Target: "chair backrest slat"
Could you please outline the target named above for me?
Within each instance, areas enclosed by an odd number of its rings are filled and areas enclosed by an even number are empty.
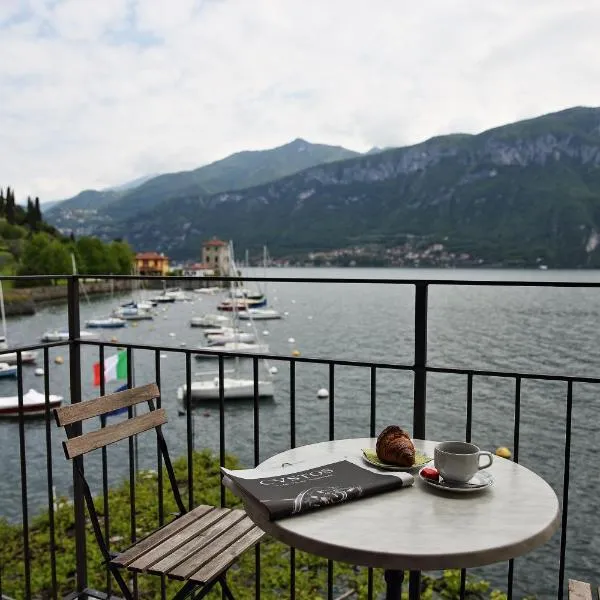
[[[59,426],[64,426],[94,417],[99,416],[118,409],[127,407],[156,398],[160,394],[159,389],[156,383],[149,384],[85,401],[61,407],[54,410],[56,421]]]
[[[71,438],[63,442],[63,447],[67,458],[71,459],[91,451],[146,431],[164,424],[168,421],[165,409],[161,408],[126,420],[116,424],[107,426],[101,429],[89,432],[79,436]]]

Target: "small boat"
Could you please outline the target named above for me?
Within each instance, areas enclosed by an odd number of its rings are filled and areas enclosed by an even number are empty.
[[[254,381],[250,379],[224,378],[223,381],[224,399],[229,400],[237,399],[237,400],[254,398]],[[191,382],[191,400],[220,400],[220,391],[219,378],[217,377],[211,380]],[[258,397],[274,397],[273,382],[259,380],[258,383]],[[184,401],[187,393],[187,386],[184,384],[178,388],[177,396],[180,401]]]
[[[224,353],[244,354],[249,353],[263,354],[269,352],[269,346],[265,344],[248,343],[238,342],[228,342],[220,345],[210,346],[203,346],[196,348],[199,350],[203,350]],[[195,357],[198,360],[215,359],[219,357],[216,355],[210,355],[196,354]],[[225,358],[236,358],[235,356]]]
[[[282,314],[276,310],[271,308],[252,308],[247,310],[240,313],[239,318],[246,320],[269,320],[280,319],[282,318]]]
[[[124,319],[116,317],[108,317],[104,318],[92,319],[86,322],[86,326],[92,328],[118,328],[125,327],[127,323]]]
[[[206,332],[205,334],[209,341],[209,345],[221,345],[230,342],[254,343],[256,339],[255,334],[232,329],[227,329],[221,333],[215,334]]]
[[[8,363],[10,365],[14,365],[18,363],[18,352],[13,352],[3,353],[2,351],[8,350],[6,318],[2,283],[0,280],[0,312],[1,316],[3,333],[0,337],[0,362]],[[34,363],[38,355],[38,351],[23,351],[20,353],[21,363]]]
[[[151,298],[151,301],[157,303],[174,303],[175,301],[175,297],[164,294],[161,294],[161,295]]]
[[[41,337],[41,341],[44,342],[69,341],[69,332],[64,330],[47,330]],[[82,330],[80,333],[80,339],[98,339],[98,334]]]
[[[24,417],[31,417],[44,415],[46,410],[46,399],[45,394],[40,393],[31,388],[27,393],[23,394],[22,410]],[[19,417],[19,400],[18,396],[12,396],[10,397],[0,397],[0,417]],[[49,410],[60,406],[63,397],[55,395],[49,395]]]
[[[141,301],[137,302],[133,300],[122,304],[121,303],[121,308],[135,308],[145,310],[150,310],[156,306],[156,302],[148,301]]]
[[[113,311],[113,315],[121,319],[134,321],[143,320],[153,320],[154,316],[150,311],[151,310],[142,309],[136,306],[130,306],[128,307],[119,307]]]
[[[0,378],[11,377],[17,377],[17,365],[10,365],[5,362],[0,362]]]
[[[212,328],[230,325],[231,321],[229,317],[223,315],[213,314],[206,314],[200,317],[193,317],[190,322],[191,327],[195,327]]]
[[[209,295],[213,295],[219,293],[223,289],[219,287],[204,287],[202,288],[198,288],[193,290],[194,293]]]

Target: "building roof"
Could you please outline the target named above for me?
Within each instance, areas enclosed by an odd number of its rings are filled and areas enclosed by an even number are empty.
[[[203,243],[203,246],[216,246],[218,247],[227,246],[227,242],[222,241],[215,238],[215,239],[210,240]]]
[[[150,259],[159,260],[169,260],[167,256],[162,253],[152,252],[140,252],[135,255],[136,260],[146,260]]]

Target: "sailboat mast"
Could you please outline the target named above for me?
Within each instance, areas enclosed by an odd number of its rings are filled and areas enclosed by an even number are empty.
[[[0,280],[0,306],[2,322],[4,341],[7,342],[7,330],[6,321],[5,308],[2,283]]]

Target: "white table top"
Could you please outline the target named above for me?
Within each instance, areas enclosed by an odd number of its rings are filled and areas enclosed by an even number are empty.
[[[553,490],[542,478],[526,468],[505,459],[494,457],[494,463],[488,470],[494,477],[494,485],[482,492],[461,494],[439,491],[421,481],[415,471],[415,484],[410,487],[275,521],[268,521],[248,503],[245,508],[253,521],[274,538],[296,548],[327,558],[358,565],[390,569],[431,570],[480,566],[513,558],[526,553],[548,541],[560,523],[559,502]],[[290,463],[305,462],[321,458],[324,464],[359,455],[362,448],[375,447],[375,439],[363,438],[320,443],[285,451],[264,461],[257,469],[269,469]],[[417,449],[432,457],[437,442],[414,440]],[[235,493],[235,483],[230,485]],[[299,464],[297,470],[304,468]]]

